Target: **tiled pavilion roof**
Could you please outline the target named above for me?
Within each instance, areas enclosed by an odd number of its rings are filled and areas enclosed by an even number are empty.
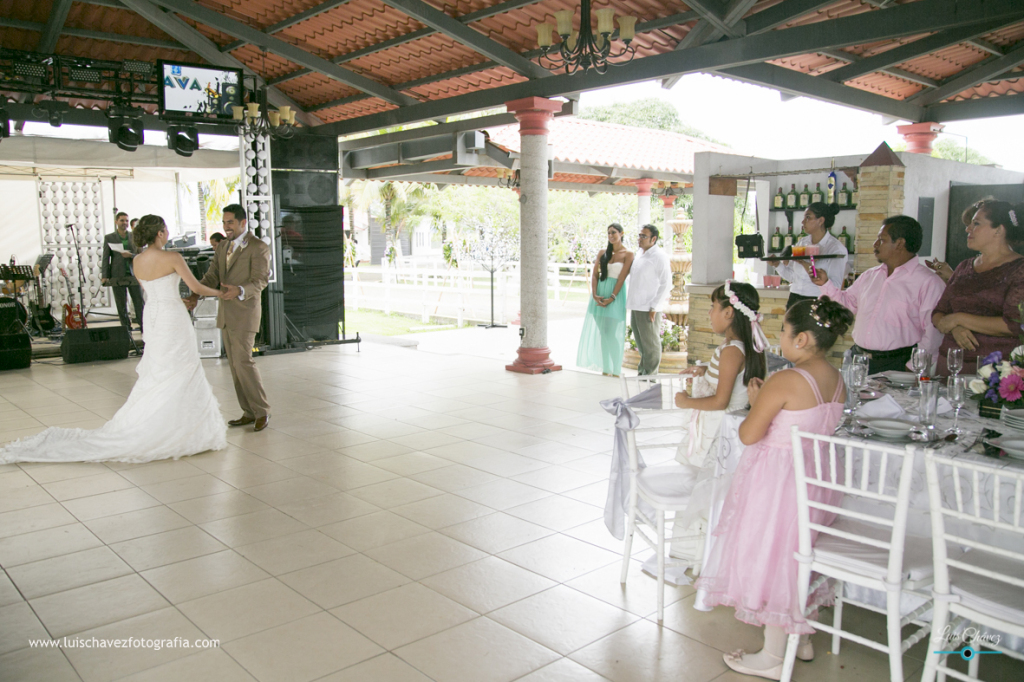
[[[303,109],[306,124],[323,126],[316,132],[335,136],[491,108],[522,96],[555,96],[615,84],[655,79],[671,80],[689,72],[704,71],[877,112],[895,119],[941,121],[1024,112],[1024,1],[1007,0],[609,0],[616,13],[637,16],[636,57],[629,65],[613,67],[605,74],[568,75],[544,68],[536,48],[536,26],[562,8],[579,12],[577,3],[563,0],[0,0],[0,47],[108,60],[175,60],[246,66]]]

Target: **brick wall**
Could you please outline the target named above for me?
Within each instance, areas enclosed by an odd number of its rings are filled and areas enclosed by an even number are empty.
[[[860,273],[877,265],[873,252],[873,244],[883,221],[886,217],[904,213],[904,199],[905,166],[868,166],[860,169],[858,181],[859,191],[855,235],[855,248],[854,271]]]

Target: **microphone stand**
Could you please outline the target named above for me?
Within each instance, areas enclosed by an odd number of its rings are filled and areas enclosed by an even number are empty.
[[[79,275],[78,287],[80,300],[79,301],[82,309],[83,321],[86,320],[87,314],[84,297],[83,283],[85,279],[79,244],[75,227],[73,223],[69,223],[64,226],[71,231],[76,252],[77,264]]]

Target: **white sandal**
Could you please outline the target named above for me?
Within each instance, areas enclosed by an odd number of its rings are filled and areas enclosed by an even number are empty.
[[[746,667],[742,662],[742,657],[747,653],[742,650],[738,650],[730,654],[724,654],[723,659],[727,666],[731,669],[742,674],[760,677],[772,680],[780,680],[782,676],[783,659],[769,654],[765,654],[772,658],[778,660],[778,664],[773,667],[759,670]]]

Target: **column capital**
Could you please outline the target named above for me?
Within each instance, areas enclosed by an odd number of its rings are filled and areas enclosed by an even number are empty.
[[[642,197],[648,197],[652,194],[651,190],[654,184],[655,184],[659,181],[649,178],[641,178],[634,181],[638,189],[638,195]]]
[[[547,123],[552,119],[555,112],[562,111],[562,102],[539,97],[528,97],[506,102],[506,109],[508,113],[512,113],[520,123],[520,135],[546,135],[548,131]]]
[[[897,130],[907,143],[907,152],[930,155],[932,151],[932,144],[936,137],[944,128],[943,124],[932,122],[919,123],[897,126]]]
[[[663,208],[668,209],[673,208],[675,203],[676,195],[664,195],[661,197],[663,204]]]

